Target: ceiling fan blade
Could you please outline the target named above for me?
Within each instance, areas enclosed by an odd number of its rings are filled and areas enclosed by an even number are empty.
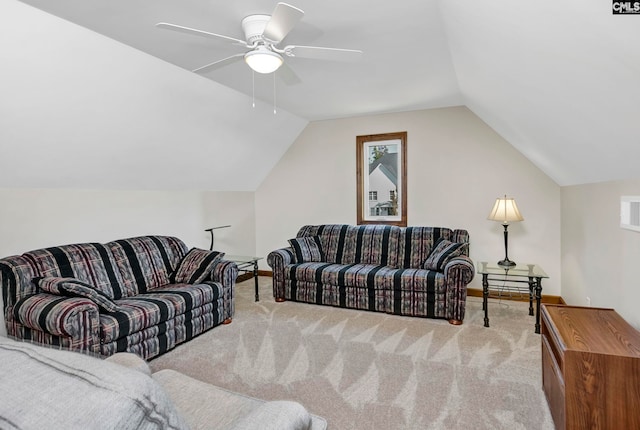
[[[222,67],[240,60],[240,59],[244,57],[245,53],[240,53],[208,64],[198,68],[191,71],[202,74]]]
[[[289,86],[296,85],[302,83],[301,79],[299,77],[289,65],[285,61],[276,72],[276,74],[285,84]]]
[[[335,61],[355,61],[360,59],[363,53],[361,50],[344,49],[338,48],[333,48],[310,46],[301,46],[291,45],[284,48],[285,54],[292,57],[315,59]]]
[[[246,47],[247,45],[245,41],[235,38],[231,37],[208,32],[201,30],[191,28],[173,24],[161,22],[156,24],[156,27],[185,33],[193,35],[201,36],[216,39],[222,39],[229,42],[233,42],[242,46]]]
[[[273,42],[277,43],[283,40],[286,36],[300,20],[304,14],[302,10],[288,4],[280,2],[276,6],[268,23],[267,24],[263,33],[263,37]]]

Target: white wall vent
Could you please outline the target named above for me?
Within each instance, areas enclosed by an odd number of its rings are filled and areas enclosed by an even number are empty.
[[[621,201],[620,224],[621,228],[632,230],[640,232],[640,196],[621,196]]]

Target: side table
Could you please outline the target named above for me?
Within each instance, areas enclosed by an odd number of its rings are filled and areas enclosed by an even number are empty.
[[[262,257],[246,256],[238,256],[233,255],[229,256],[225,256],[224,259],[225,260],[231,261],[236,263],[239,271],[246,273],[253,273],[254,282],[255,286],[255,301],[258,302],[259,300],[258,275],[258,261],[262,259]]]
[[[478,274],[482,274],[483,296],[484,326],[489,328],[488,307],[489,290],[499,288],[502,290],[528,292],[529,296],[529,315],[534,315],[533,301],[534,297],[536,302],[535,317],[535,333],[540,333],[540,306],[542,287],[541,280],[548,277],[541,267],[535,264],[520,264],[510,267],[506,267],[481,261],[478,265]],[[523,288],[520,284],[526,284],[528,291]]]

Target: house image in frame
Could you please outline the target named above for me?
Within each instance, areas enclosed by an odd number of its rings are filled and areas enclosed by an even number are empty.
[[[386,153],[369,164],[369,216],[393,216],[398,214],[397,208],[398,158],[398,153]]]

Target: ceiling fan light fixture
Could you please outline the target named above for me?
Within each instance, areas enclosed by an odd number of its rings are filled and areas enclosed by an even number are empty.
[[[279,54],[261,46],[245,54],[244,59],[251,69],[258,73],[267,74],[274,72],[283,64],[283,59]]]

